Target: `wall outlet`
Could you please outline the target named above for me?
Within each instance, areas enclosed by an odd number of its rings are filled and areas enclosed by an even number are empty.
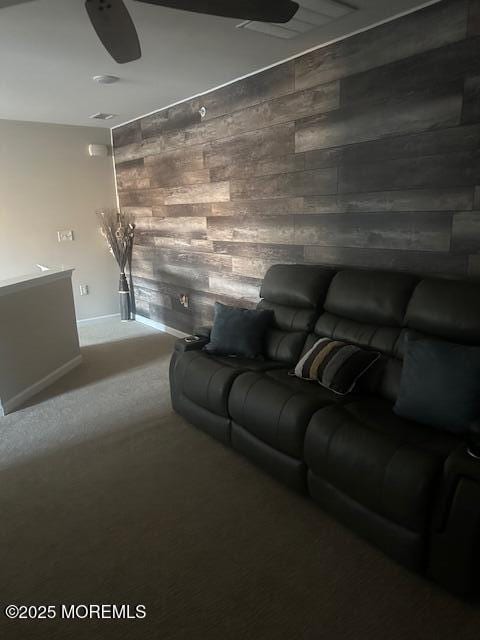
[[[189,299],[187,295],[185,294],[181,294],[179,298],[180,300],[180,302],[183,307],[188,309],[189,305]]]
[[[73,230],[65,230],[63,231],[59,231],[57,232],[58,242],[73,241],[74,237]]]
[[[80,285],[79,287],[81,297],[82,296],[89,295],[89,287],[86,283],[85,285]]]

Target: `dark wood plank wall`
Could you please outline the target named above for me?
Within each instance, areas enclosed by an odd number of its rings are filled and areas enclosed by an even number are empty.
[[[138,313],[185,331],[210,320],[215,299],[251,305],[257,300],[260,281],[269,265],[279,262],[306,262],[476,277],[480,275],[480,174],[480,0],[445,0],[436,5],[319,50],[213,92],[143,118],[114,130],[114,148],[120,205],[135,215],[138,228],[134,267]],[[191,301],[188,310],[180,305],[179,295],[187,293]],[[208,109],[203,121],[198,113],[201,105]]]

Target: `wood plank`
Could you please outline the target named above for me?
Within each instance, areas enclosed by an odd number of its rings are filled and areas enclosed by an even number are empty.
[[[305,154],[306,169],[349,164],[358,164],[388,161],[398,158],[411,158],[443,154],[449,154],[461,151],[476,151],[480,146],[480,125],[469,125],[438,130],[423,132],[344,146],[333,149],[326,149],[311,151]]]
[[[116,169],[116,174],[117,186],[119,190],[132,190],[145,189],[150,187],[150,179],[148,174],[145,169],[143,159],[140,159],[119,165]]]
[[[443,252],[428,252],[409,250],[386,250],[366,248],[355,248],[309,246],[305,248],[305,259],[306,263],[321,264],[338,267],[376,269],[408,272],[423,275],[431,274],[440,275],[450,275],[465,276],[467,269],[467,257]]]
[[[391,191],[340,194],[336,196],[320,196],[304,198],[304,205],[301,210],[302,213],[339,213],[398,212],[451,211],[462,211],[473,208],[473,187],[453,187],[451,188],[425,189],[415,189]]]
[[[163,248],[163,250],[157,252],[154,263],[156,268],[161,268],[165,265],[172,267],[178,266],[183,267],[191,267],[199,271],[208,272],[232,272],[232,260],[231,256],[205,252],[193,252],[169,249]]]
[[[233,297],[239,300],[248,300],[254,302],[258,302],[261,283],[259,279],[229,275],[224,274],[220,275],[214,275],[209,276],[209,289],[211,293],[224,295]]]
[[[466,74],[478,74],[480,70],[480,38],[469,38],[447,46],[427,51],[419,55],[386,65],[376,67],[365,72],[344,78],[341,85],[341,105],[348,106],[354,104],[358,108],[370,103],[391,100],[397,100],[407,93],[413,95],[418,92],[433,91],[439,86],[459,87]]]
[[[191,315],[175,310],[166,308],[156,304],[151,303],[149,306],[149,317],[153,320],[160,323],[177,329],[186,333],[191,333],[194,328],[194,319]]]
[[[295,151],[299,152],[345,145],[414,132],[444,127],[460,125],[463,96],[461,91],[450,92],[442,87],[434,92],[429,92],[420,98],[418,95],[405,97],[389,103],[373,104],[363,109],[347,107],[328,113],[300,120],[296,123],[295,140]]]
[[[456,253],[469,254],[473,254],[480,253],[480,210],[456,213],[453,219],[451,250]]]
[[[165,131],[165,126],[169,119],[175,123],[194,117],[202,106],[206,108],[205,122],[237,110],[243,110],[254,105],[291,93],[294,89],[294,65],[292,61],[260,73],[248,77],[217,90],[179,104],[142,119],[142,130],[144,138],[157,136]]]
[[[230,200],[230,184],[227,180],[223,182],[188,185],[165,189],[165,197],[164,204],[168,205],[189,204],[197,204],[215,202],[222,202]]]
[[[172,309],[172,300],[170,296],[163,294],[158,291],[153,290],[144,288],[134,285],[134,289],[135,301],[137,305],[140,301],[148,304],[153,303],[168,309]]]
[[[205,163],[207,167],[211,168],[225,165],[242,159],[246,162],[257,161],[295,153],[294,145],[295,126],[292,122],[256,131],[252,131],[234,137],[212,142],[205,152]]]
[[[268,175],[301,171],[305,169],[305,159],[304,154],[293,154],[267,160],[263,160],[256,162],[247,162],[243,159],[234,161],[226,165],[214,168],[210,170],[211,178],[213,182],[224,180],[237,179],[244,179]]]
[[[186,237],[154,236],[154,246],[161,248],[167,248],[194,253],[207,252],[214,252],[214,247],[213,242],[209,240]]]
[[[116,165],[121,163],[126,162],[140,158],[144,158],[179,149],[185,144],[185,131],[179,131],[167,132],[164,136],[160,136],[156,138],[149,138],[138,143],[132,143],[115,149],[114,160]]]
[[[154,278],[154,272],[152,263],[150,261],[137,258],[133,258],[132,263],[132,271],[137,277],[148,278]]]
[[[143,139],[158,136],[168,132],[181,130],[201,122],[201,116],[198,109],[189,101],[180,105],[162,110],[141,119],[141,135]]]
[[[186,236],[190,238],[206,239],[207,223],[205,218],[197,217],[186,218],[176,217],[164,218],[152,217],[139,220],[139,225],[140,229],[150,230],[155,236],[166,236],[179,237]]]
[[[293,262],[303,262],[303,246],[289,245],[280,245],[260,243],[229,242],[219,241],[213,241],[213,248],[216,253],[229,255],[233,257],[237,257],[250,258],[254,257],[266,260],[272,260],[279,263],[284,262],[288,263]]]
[[[282,197],[296,197],[337,193],[338,170],[335,166],[329,168],[260,177],[248,180],[232,180],[230,184],[231,188],[231,200],[237,200],[256,199]]]
[[[212,204],[203,203],[201,204],[165,205],[152,207],[152,215],[158,217],[194,217],[198,216],[202,217],[206,217],[212,214]],[[462,208],[468,208],[467,206]]]
[[[467,26],[467,0],[456,0],[443,2],[377,27],[374,31],[369,30],[328,46],[316,50],[295,60],[295,88],[299,90],[355,74],[378,66],[383,65],[458,41],[465,37]]]
[[[126,191],[119,191],[119,200],[121,208],[130,207],[137,208],[139,209],[148,208],[152,209],[154,207],[163,205],[165,202],[165,190],[158,188],[156,189],[130,190]]]
[[[405,213],[386,216],[379,214],[335,214],[304,216],[295,216],[294,244],[359,248],[408,250],[414,249],[420,251],[448,251],[450,247],[452,220],[451,213],[433,213],[411,214]]]
[[[241,216],[245,215],[250,216],[256,215],[260,216],[267,215],[287,215],[301,212],[303,208],[303,198],[281,198],[278,197],[270,199],[267,198],[258,200],[238,200],[222,203],[213,203],[211,216]]]
[[[158,173],[167,172],[165,173],[187,170],[192,171],[204,169],[204,156],[205,146],[198,146],[185,149],[179,149],[157,155],[151,155],[144,158],[144,163],[148,170]]]
[[[462,123],[474,123],[480,121],[480,74],[468,76],[465,80],[464,95],[462,118]]]
[[[141,207],[148,206],[154,209],[168,205],[199,204],[207,204],[213,202],[224,202],[230,200],[230,185],[228,181],[223,182],[186,185],[176,187],[156,188],[147,189],[124,192],[121,192],[120,197],[121,206],[128,206]]]
[[[480,156],[478,152],[459,152],[434,156],[399,159],[379,163],[356,165],[345,165],[339,169],[339,193],[357,193],[365,191],[379,191],[387,189],[397,190],[402,189],[455,187],[464,186],[472,186],[480,183]]]
[[[148,186],[155,187],[174,187],[184,185],[201,184],[210,182],[210,171],[207,169],[203,169],[191,171],[189,170],[167,172],[163,171],[158,171],[158,169],[148,165],[144,171],[148,178]],[[142,189],[146,187],[138,187]]]
[[[480,280],[480,255],[471,255],[468,259],[468,275],[476,280]]]
[[[133,207],[125,206],[127,207],[122,207],[122,211],[127,214],[133,216],[134,218],[141,217],[147,217],[152,216],[152,207],[137,207],[131,206]]]
[[[480,35],[480,0],[469,0],[468,13],[468,27],[467,34],[470,36],[476,36]]]
[[[117,148],[134,143],[137,143],[141,141],[141,120],[136,120],[132,122],[113,129],[112,132],[113,144],[115,148]]]
[[[212,119],[224,114],[241,109],[288,94],[294,91],[294,62],[290,61],[267,70],[247,77],[239,81],[224,87],[218,90],[199,97],[199,104],[207,109],[206,119]]]
[[[263,280],[268,269],[272,266],[279,263],[278,259],[271,258],[271,259],[257,257],[256,255],[251,257],[234,257],[232,260],[232,270],[233,274],[237,275],[257,278]],[[282,263],[290,263],[294,264],[296,260],[282,260]]]
[[[137,229],[135,235],[135,245],[144,247],[148,246],[152,247],[155,246],[155,236],[149,231],[144,230],[140,229]]]
[[[207,120],[196,126],[185,129],[185,144],[199,144],[223,138],[236,136],[243,133],[294,121],[299,118],[330,111],[337,108],[340,103],[340,88],[338,82],[332,82],[303,91],[297,92],[244,109],[238,110],[213,120]]]
[[[174,267],[163,264],[161,265],[154,265],[152,278],[157,279],[161,282],[177,285],[181,288],[192,289],[203,289],[208,291],[209,284],[208,279],[208,274],[198,272],[195,268],[187,267]]]
[[[292,244],[294,237],[294,216],[284,215],[286,216],[273,216],[213,217],[207,219],[207,236],[209,240],[213,240],[261,243],[276,244]]]
[[[150,318],[150,310],[148,301],[140,300],[139,299],[138,304],[134,305],[136,306],[136,315],[138,316],[142,316],[148,318]]]

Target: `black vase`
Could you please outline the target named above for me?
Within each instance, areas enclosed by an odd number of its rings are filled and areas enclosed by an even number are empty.
[[[119,295],[120,313],[121,321],[129,321],[131,318],[131,313],[130,296],[128,282],[125,273],[121,273],[119,283]]]

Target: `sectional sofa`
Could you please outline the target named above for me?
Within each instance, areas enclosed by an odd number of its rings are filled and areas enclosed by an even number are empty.
[[[265,360],[211,356],[201,350],[208,340],[208,331],[194,344],[178,339],[170,366],[171,397],[174,409],[188,421],[245,456],[297,492],[306,493],[331,514],[404,565],[426,575],[457,594],[466,595],[475,591],[480,564],[480,461],[468,453],[467,436],[458,436],[398,417],[392,410],[399,388],[406,330],[452,342],[480,346],[480,285],[469,281],[422,278],[409,274],[358,270],[334,270],[320,266],[276,265],[269,269],[262,284],[260,308],[274,311],[275,326],[269,330],[265,342]],[[354,392],[340,397],[312,382],[303,381],[288,374],[301,356],[320,336],[346,341],[382,353],[376,364],[361,378]]]

